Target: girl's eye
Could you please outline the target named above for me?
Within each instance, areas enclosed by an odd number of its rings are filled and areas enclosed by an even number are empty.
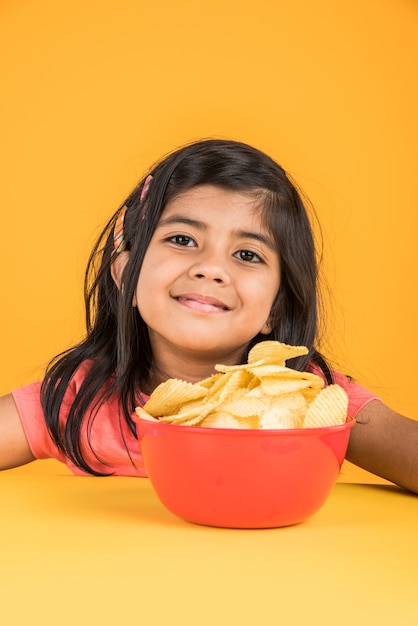
[[[242,261],[256,263],[260,263],[263,261],[262,260],[256,253],[249,250],[240,250],[234,255]]]
[[[169,238],[169,241],[178,245],[186,247],[194,246],[195,242],[191,237],[183,235],[176,235]]]

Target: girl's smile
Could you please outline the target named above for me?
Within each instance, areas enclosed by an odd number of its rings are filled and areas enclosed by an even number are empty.
[[[179,296],[175,296],[176,300],[185,306],[197,311],[204,313],[220,313],[230,310],[227,305],[216,298],[197,293],[187,293]]]
[[[269,334],[268,322],[271,308],[279,289],[280,279],[279,259],[272,238],[262,222],[262,213],[254,193],[236,192],[209,185],[202,185],[184,192],[168,203],[154,233],[144,259],[136,291],[137,308],[148,327],[155,365],[174,376],[180,368],[184,379],[184,363],[190,364],[190,379],[198,379],[205,375],[209,367],[211,372],[215,362],[232,363],[238,361],[251,339],[259,333]]]

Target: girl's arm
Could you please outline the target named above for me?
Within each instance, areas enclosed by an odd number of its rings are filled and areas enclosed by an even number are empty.
[[[14,400],[11,394],[0,398],[0,470],[8,469],[14,467],[20,466],[35,460],[35,459],[29,447],[19,416]]]
[[[370,472],[397,484],[409,490],[418,494],[418,421],[404,417],[377,400],[373,400],[360,411],[357,417],[357,423],[351,431],[349,444],[346,457],[349,461]]]

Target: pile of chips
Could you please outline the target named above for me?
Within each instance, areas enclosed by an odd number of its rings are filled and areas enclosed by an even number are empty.
[[[169,379],[156,388],[143,408],[138,406],[135,411],[140,418],[181,425],[223,428],[258,429],[293,429],[331,426],[346,423],[348,400],[346,392],[339,385],[333,384],[325,387],[322,379],[313,373],[297,371],[285,366],[286,360],[308,353],[305,346],[292,346],[274,341],[265,341],[255,345],[249,353],[247,364],[230,366],[215,365],[217,373],[206,379],[195,384],[176,379]]]

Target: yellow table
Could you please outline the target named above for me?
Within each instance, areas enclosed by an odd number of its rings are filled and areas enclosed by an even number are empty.
[[[5,626],[26,625],[117,625],[121,624],[184,625],[310,624],[314,625],[415,624],[418,619],[418,498],[391,485],[337,483],[322,510],[303,524],[286,528],[263,530],[236,530],[205,527],[183,522],[162,507],[147,479],[75,477],[53,462],[46,472],[12,470],[0,474],[1,521],[0,558],[0,623]]]

